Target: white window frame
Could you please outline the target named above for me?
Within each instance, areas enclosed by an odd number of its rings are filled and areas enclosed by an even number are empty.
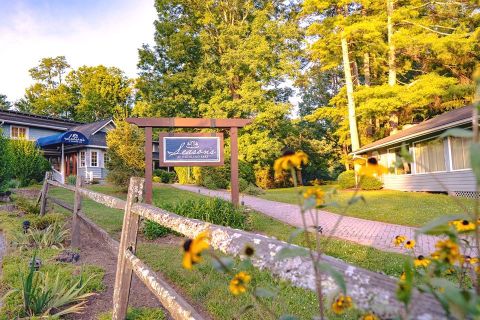
[[[91,150],[90,153],[90,167],[99,167],[99,152],[97,151]],[[93,153],[96,153],[96,165],[93,165]]]
[[[451,138],[449,135],[448,140],[448,145],[449,163],[449,168],[451,172],[465,171],[472,170],[472,168],[454,169],[453,166],[452,151]]]
[[[86,162],[86,151],[80,151],[79,154],[79,167],[81,168],[85,168],[87,163]],[[83,166],[82,163],[82,153],[83,155]]]
[[[411,173],[417,175],[421,175],[435,173],[442,173],[450,171],[448,167],[449,165],[445,159],[445,170],[439,171],[435,171],[418,173],[417,171],[416,150],[416,144],[426,141],[438,139],[438,136],[434,137],[432,137],[416,141],[412,143],[413,147],[413,157],[415,169],[415,173]],[[444,158],[445,158],[445,138],[443,138],[442,141],[443,146]]]
[[[11,139],[15,139],[17,140],[22,138],[12,136],[14,135],[13,134],[13,130],[14,128],[21,129],[25,129],[25,139],[28,140],[29,140],[29,128],[24,126],[10,125],[10,137]]]
[[[400,149],[401,151],[402,146],[398,146],[396,147],[392,147],[387,149],[387,154],[386,152],[387,158],[388,168],[389,169],[391,168],[391,164],[389,163],[388,162],[390,159],[390,155],[393,154],[395,160],[393,164],[393,169],[394,167],[393,173],[390,172],[390,169],[388,174],[396,176],[410,175],[414,174],[414,169],[413,169],[415,164],[414,162],[410,162],[410,173],[398,174],[397,173],[398,167],[397,169],[396,162],[396,154],[395,150]],[[408,149],[409,152],[411,153],[414,147],[409,145],[411,144],[405,144]]]

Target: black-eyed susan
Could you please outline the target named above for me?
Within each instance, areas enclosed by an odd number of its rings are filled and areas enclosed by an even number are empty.
[[[388,169],[384,166],[378,163],[378,161],[375,157],[371,157],[367,159],[366,164],[361,167],[359,171],[359,175],[363,176],[378,177],[388,172]]]
[[[276,174],[281,174],[282,171],[289,170],[293,168],[300,168],[302,164],[308,164],[308,158],[307,154],[301,151],[295,152],[291,150],[287,150],[283,152],[281,157],[274,161],[274,169]]]
[[[461,255],[460,254],[460,249],[458,245],[456,243],[449,239],[445,240],[439,240],[435,245],[436,249],[437,249],[432,256],[439,260],[450,264],[454,264],[455,262],[460,260]]]
[[[460,262],[463,263],[471,265],[474,265],[478,264],[479,260],[480,259],[472,257],[470,256],[466,255],[461,257]]]
[[[248,283],[251,281],[251,276],[247,273],[243,271],[238,273],[234,276],[234,278],[230,281],[229,288],[230,292],[235,295],[238,295],[246,292]]]
[[[397,235],[394,239],[393,242],[395,246],[399,246],[405,242],[406,240],[406,236],[401,235]]]
[[[208,231],[204,231],[199,233],[196,238],[192,239],[187,239],[183,245],[184,253],[183,257],[182,264],[185,269],[192,269],[193,265],[201,261],[201,255],[204,250],[208,249],[209,245],[209,238],[210,236]]]
[[[450,224],[453,225],[458,232],[467,232],[475,230],[476,227],[474,223],[468,220],[464,220],[459,220],[451,221]]]
[[[380,318],[373,313],[366,313],[368,314],[364,314],[360,319],[361,320],[380,320]]]
[[[407,249],[412,249],[414,248],[416,243],[415,240],[410,240],[412,239],[405,241],[404,246]]]
[[[337,297],[333,302],[331,306],[332,311],[336,314],[342,314],[353,306],[353,302],[350,296],[341,294],[337,296]]]
[[[430,260],[422,255],[419,255],[414,261],[414,266],[417,267],[426,267],[430,264]]]
[[[251,245],[247,244],[244,249],[244,254],[249,257],[253,256],[255,254],[255,250]]]
[[[405,281],[406,279],[406,275],[405,271],[403,271],[400,277],[400,281]]]
[[[324,202],[324,192],[319,188],[308,188],[303,194],[304,199],[314,198],[316,202],[316,206],[319,206],[323,204]]]

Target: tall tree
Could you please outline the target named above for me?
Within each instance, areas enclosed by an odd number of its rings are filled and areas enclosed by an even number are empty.
[[[8,99],[6,95],[0,94],[0,109],[10,109],[12,105],[10,101],[8,101]]]

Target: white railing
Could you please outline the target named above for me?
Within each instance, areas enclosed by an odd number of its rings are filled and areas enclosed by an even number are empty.
[[[65,179],[64,175],[60,172],[52,168],[52,178],[53,180],[63,184],[65,183]]]

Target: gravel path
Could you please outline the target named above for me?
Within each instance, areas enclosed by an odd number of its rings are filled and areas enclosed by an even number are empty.
[[[371,246],[380,250],[396,252],[403,252],[405,251],[394,246],[392,241],[396,235],[404,235],[408,238],[414,238],[415,234],[416,228],[412,227],[404,226],[340,215],[324,211],[319,211],[319,223],[323,230],[323,234],[328,235],[333,231],[333,237],[351,241],[359,244]],[[240,195],[244,205],[273,218],[293,226],[298,227],[302,227],[302,222],[299,208],[295,205],[262,199],[257,197],[246,195]],[[211,190],[198,186],[174,184],[175,188],[214,197],[230,200],[230,192],[223,190]],[[440,238],[431,236],[420,235],[417,239],[415,254],[427,255],[431,253],[435,250],[434,244]],[[307,225],[313,225],[311,217],[307,217]],[[338,222],[338,227],[334,227]]]

